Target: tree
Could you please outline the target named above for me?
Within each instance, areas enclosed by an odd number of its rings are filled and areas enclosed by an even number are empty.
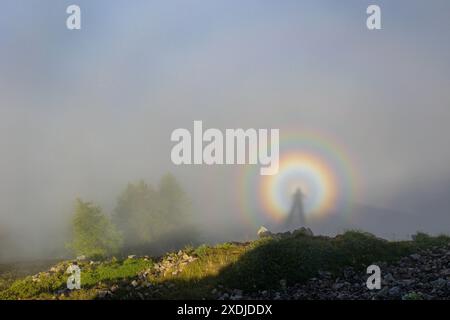
[[[135,184],[130,183],[124,191],[119,197],[114,216],[114,221],[124,235],[124,241],[126,246],[136,246],[148,243],[153,239],[160,228],[160,210],[157,192],[142,180]]]
[[[180,234],[185,238],[184,234],[188,234],[183,230],[189,223],[189,210],[190,205],[184,192],[173,175],[167,174],[161,179],[157,190],[143,181],[134,184],[130,183],[124,191],[119,197],[114,216],[114,221],[124,235],[124,239],[125,247],[137,250],[148,248],[156,245],[161,249],[167,244],[172,244],[180,240]]]
[[[161,244],[168,250],[174,250],[184,245],[196,243],[198,239],[198,233],[193,223],[192,217],[191,204],[186,194],[174,176],[170,174],[166,174],[161,179],[159,183],[158,190],[162,220],[165,224],[165,231],[160,240]]]
[[[90,257],[103,257],[112,254],[117,253],[120,248],[122,243],[121,236],[109,219],[102,212],[101,208],[96,206],[89,202],[84,202],[77,198],[72,224],[73,234],[73,239],[69,247],[78,255],[84,255]]]
[[[174,176],[170,174],[165,174],[161,179],[159,185],[159,191],[158,189],[160,200],[161,212],[168,224],[175,226],[179,225],[184,223],[187,218],[189,218],[190,204],[187,198],[185,193]]]

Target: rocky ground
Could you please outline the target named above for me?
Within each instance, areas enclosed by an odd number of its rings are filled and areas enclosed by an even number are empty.
[[[320,271],[317,277],[311,279],[305,284],[286,286],[286,281],[280,280],[280,290],[267,290],[250,293],[246,293],[238,289],[229,289],[219,286],[211,291],[213,297],[220,300],[263,299],[286,300],[298,299],[303,300],[394,300],[398,299],[409,300],[423,300],[450,299],[450,246],[446,248],[435,248],[410,255],[391,265],[382,262],[374,263],[380,267],[382,274],[382,284],[381,289],[369,290],[366,285],[367,278],[371,275],[361,272],[357,272],[351,268],[346,268],[341,276],[335,279],[330,272]],[[163,272],[174,269],[178,270],[195,259],[180,251],[177,257],[158,265],[152,270],[145,271],[132,281],[123,283],[125,289],[131,298],[144,299],[150,297],[159,292],[162,286],[152,286],[146,279],[147,273],[154,272]],[[112,298],[119,288],[116,284],[108,290],[99,291],[99,298]]]
[[[445,248],[435,248],[417,253],[404,258],[394,264],[388,265],[382,262],[376,263],[380,268],[382,273],[382,285],[380,290],[367,290],[366,282],[369,275],[356,271],[351,268],[346,268],[341,277],[333,278],[330,272],[321,271],[317,277],[311,279],[305,284],[286,287],[282,280],[280,284],[286,289],[275,291],[262,291],[251,294],[244,294],[239,290],[233,290],[223,293],[219,291],[217,295],[219,299],[269,299],[282,300],[301,299],[308,300],[319,299],[331,300],[335,299],[342,300],[384,300],[388,299],[421,300],[450,299],[450,246]]]
[[[171,289],[176,285],[170,282],[162,284],[156,284],[149,280],[149,278],[154,277],[166,276],[168,275],[175,276],[181,272],[185,266],[198,259],[196,257],[192,256],[181,250],[176,253],[169,255],[151,267],[142,271],[133,279],[122,280],[109,288],[99,288],[97,297],[101,299],[114,299],[118,297],[128,299],[152,299],[161,297],[162,292]],[[141,257],[133,256],[127,257],[130,259],[138,259]],[[65,289],[62,293],[68,293]]]
[[[264,275],[261,287],[278,289],[246,291],[240,290],[238,286],[249,277],[241,278],[233,288],[226,278],[217,278],[224,267],[236,262],[246,253],[256,251],[248,249],[249,243],[231,243],[210,247],[191,248],[167,254],[163,257],[157,258],[146,256],[129,256],[121,260],[92,261],[80,256],[76,261],[64,261],[55,265],[46,271],[12,282],[5,282],[3,292],[0,288],[0,299],[169,299],[191,298],[197,299],[239,300],[243,299],[286,300],[298,299],[303,300],[422,300],[450,299],[450,242],[448,238],[437,239],[425,237],[427,244],[418,249],[419,241],[415,240],[405,243],[402,249],[415,248],[405,255],[398,256],[403,258],[372,263],[380,267],[381,273],[381,289],[368,290],[366,283],[369,276],[362,268],[354,269],[349,266],[355,258],[366,262],[352,265],[364,265],[373,258],[363,259],[382,244],[381,254],[386,249],[395,250],[388,242],[374,238],[365,234],[348,234],[343,237],[329,238],[325,239],[313,236],[310,230],[305,229],[296,231],[291,234],[272,234],[265,230],[260,231],[260,237],[269,237],[270,243],[277,245],[252,262],[252,269],[245,269],[249,276],[256,275],[261,271],[261,261],[281,250],[287,245],[307,243],[308,245],[294,255],[284,254],[276,256],[275,264],[276,276],[271,273]],[[322,245],[330,243],[351,243],[350,247],[333,247],[332,251],[348,248],[342,252],[348,253],[350,249],[354,253],[354,244],[360,244],[361,238],[368,246],[340,264],[339,271],[334,273],[324,269],[324,264],[313,259],[308,263],[313,248],[322,255],[325,249]],[[288,265],[296,260],[301,261],[294,269],[303,275],[306,269],[300,269],[315,262],[314,271],[309,273],[306,282],[295,284],[282,279],[293,274]],[[81,270],[82,290],[71,290],[66,287],[68,266],[77,263]],[[332,266],[334,261],[334,254],[327,266]],[[321,246],[313,246],[314,241],[320,241]],[[287,257],[284,264],[278,259]],[[284,272],[284,276],[279,277],[279,272]],[[278,239],[274,243],[270,238]],[[280,267],[286,264],[286,270]]]

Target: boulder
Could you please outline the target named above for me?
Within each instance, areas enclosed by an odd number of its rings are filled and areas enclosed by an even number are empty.
[[[263,238],[272,236],[273,235],[268,229],[263,226],[261,226],[258,231],[257,234],[259,238]]]

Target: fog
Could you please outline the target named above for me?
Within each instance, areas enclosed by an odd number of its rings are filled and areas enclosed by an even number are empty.
[[[128,183],[142,179],[154,185],[166,171],[174,174],[192,201],[195,220],[204,242],[246,240],[256,236],[256,230],[263,219],[244,225],[237,190],[241,166],[174,166],[170,158],[170,133],[177,128],[192,130],[194,120],[202,120],[206,128],[279,128],[280,132],[307,127],[327,134],[344,146],[359,177],[358,198],[353,200],[352,219],[315,221],[311,227],[315,233],[335,234],[349,228],[360,228],[388,238],[404,238],[418,230],[431,233],[450,232],[450,43],[445,30],[450,30],[450,3],[446,1],[376,1],[382,8],[383,30],[369,32],[365,25],[367,1],[351,0],[342,3],[334,1],[167,1],[76,1],[82,11],[82,30],[70,31],[65,28],[65,9],[72,1],[28,1],[2,0],[0,15],[0,228],[4,235],[2,239],[3,260],[19,260],[62,256],[74,202],[77,197],[97,203],[109,214],[114,210],[117,197]]]

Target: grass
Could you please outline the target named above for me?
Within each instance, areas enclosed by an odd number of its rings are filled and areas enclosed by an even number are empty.
[[[83,285],[88,287],[93,286],[100,282],[113,282],[116,280],[129,278],[135,276],[139,272],[143,270],[147,269],[151,267],[153,263],[149,261],[142,259],[127,259],[122,261],[112,261],[105,264],[102,264],[87,271],[83,272],[83,277],[82,279]]]
[[[150,298],[181,299],[191,299],[212,298],[211,290],[218,288],[241,289],[247,291],[267,289],[279,289],[281,279],[289,285],[303,282],[315,276],[319,270],[332,272],[337,277],[345,266],[363,270],[372,263],[381,261],[391,262],[422,249],[438,246],[447,246],[450,242],[450,238],[446,236],[432,237],[419,232],[412,241],[387,241],[363,232],[349,231],[334,238],[301,236],[285,238],[267,238],[245,244],[227,243],[215,246],[186,247],[183,252],[197,259],[187,264],[176,274],[151,272],[147,279],[152,285]],[[90,299],[95,298],[97,291],[102,288],[108,288],[113,284],[122,282],[128,284],[143,270],[153,270],[154,262],[140,258],[134,259],[104,261],[99,264],[82,263],[80,267],[82,271],[82,290],[73,291],[67,299]],[[55,296],[55,292],[63,288],[68,275],[64,273],[70,262],[61,262],[58,272],[40,274],[38,283],[29,276],[7,284],[9,288],[0,291],[0,299],[50,299]],[[119,291],[116,298],[128,298],[128,293]],[[176,254],[168,254],[157,262],[176,256]]]
[[[53,260],[43,260],[41,261],[4,264],[0,264],[0,292],[10,287],[14,282],[16,280],[49,268],[53,265],[59,261]]]
[[[95,286],[99,285],[109,285],[119,280],[125,280],[136,275],[140,271],[150,268],[154,262],[143,259],[128,259],[119,261],[114,259],[91,265],[90,263],[84,262],[78,263],[82,272],[81,280],[83,285],[83,290],[76,292],[78,298],[94,298],[95,294],[94,290],[90,290]],[[71,262],[63,262],[56,266],[57,271],[40,273],[37,281],[30,276],[14,281],[9,288],[0,292],[0,299],[52,299],[55,291],[66,288],[66,282],[69,275],[65,273]]]
[[[236,263],[231,265],[222,272],[223,283],[249,291],[256,289],[271,289],[280,287],[280,280],[286,280],[287,285],[303,282],[315,276],[319,270],[332,272],[336,277],[346,267],[352,267],[358,270],[363,270],[373,263],[382,261],[388,263],[418,251],[436,246],[444,246],[450,244],[450,238],[446,236],[433,237],[423,234],[418,234],[413,241],[387,241],[367,233],[356,231],[349,231],[334,238],[301,236],[296,238],[272,239],[264,240],[253,243],[253,249],[239,259]]]

